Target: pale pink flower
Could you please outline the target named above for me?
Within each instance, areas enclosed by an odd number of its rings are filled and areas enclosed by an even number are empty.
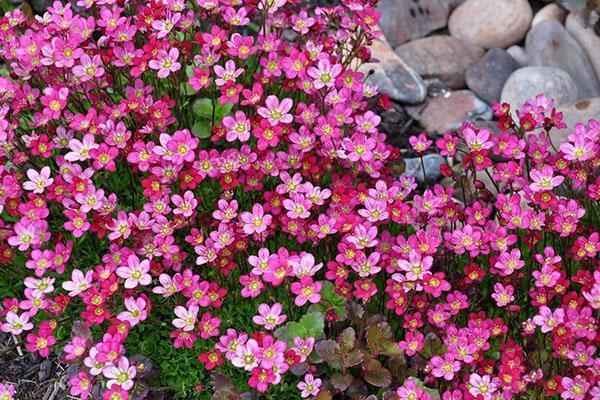
[[[175,306],[174,312],[178,318],[174,319],[172,323],[176,328],[181,329],[185,331],[190,331],[194,330],[197,319],[199,308],[197,305],[193,304],[187,309],[182,306]]]
[[[312,374],[309,373],[304,376],[304,381],[299,382],[297,386],[300,391],[301,389],[301,398],[305,398],[318,395],[322,383],[322,379],[315,379]]]
[[[73,269],[71,276],[71,280],[67,281],[62,284],[63,289],[69,292],[68,294],[70,297],[74,297],[81,293],[86,291],[90,287],[93,280],[93,270],[87,271],[84,276],[83,272],[78,269]]]
[[[124,287],[130,289],[137,287],[138,285],[145,286],[149,284],[152,279],[149,273],[150,267],[150,261],[146,259],[140,261],[136,254],[130,254],[127,260],[127,266],[118,267],[116,270],[117,275],[125,280]]]
[[[261,303],[258,308],[259,315],[255,315],[252,321],[258,325],[264,326],[265,329],[270,330],[281,324],[286,320],[287,316],[281,314],[282,309],[282,305],[279,303],[275,303],[270,308],[267,304]]]
[[[53,183],[54,179],[50,177],[51,172],[50,167],[44,166],[39,173],[33,169],[27,169],[27,175],[30,180],[23,183],[23,188],[38,194],[43,193],[46,187],[50,186]]]
[[[265,103],[267,107],[260,107],[257,111],[263,118],[267,119],[272,126],[275,126],[281,123],[291,123],[293,120],[293,116],[289,112],[293,105],[292,99],[288,98],[283,99],[280,103],[279,99],[275,96],[270,94],[267,98]]]
[[[29,313],[24,313],[19,315],[12,311],[8,311],[5,318],[6,322],[0,325],[0,330],[6,333],[10,333],[14,335],[19,335],[23,332],[33,329],[33,324],[29,320]]]
[[[151,69],[158,70],[158,74],[157,74],[159,78],[165,78],[170,75],[171,72],[176,72],[181,68],[181,64],[177,62],[179,55],[179,50],[176,48],[171,48],[168,53],[164,50],[159,50],[157,54],[157,58],[150,61],[148,65]]]

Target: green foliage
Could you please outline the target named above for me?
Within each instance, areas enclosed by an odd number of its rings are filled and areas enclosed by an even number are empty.
[[[229,113],[234,105],[231,102],[224,105],[220,104],[209,98],[201,98],[194,101],[192,105],[192,110],[195,118],[195,122],[192,127],[192,133],[196,136],[202,138],[209,138],[212,134],[211,130],[216,121],[219,121]]]

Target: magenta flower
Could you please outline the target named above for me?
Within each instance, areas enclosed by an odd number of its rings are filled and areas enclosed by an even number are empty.
[[[63,110],[67,103],[67,99],[69,94],[69,89],[65,88],[56,89],[52,87],[48,87],[44,89],[44,94],[41,98],[41,102],[45,107],[43,110],[43,114],[53,119],[59,119]]]

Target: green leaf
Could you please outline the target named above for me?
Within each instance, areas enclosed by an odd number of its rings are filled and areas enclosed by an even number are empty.
[[[313,312],[305,314],[300,320],[300,323],[305,327],[308,333],[307,336],[318,337],[322,335],[324,331],[324,317],[322,313],[318,312]]]
[[[210,122],[206,120],[198,120],[200,121],[196,121],[192,127],[192,134],[197,137],[205,139],[210,138],[212,134],[212,130],[211,129],[212,127]]]
[[[212,100],[207,98],[200,98],[193,102],[192,109],[194,115],[204,119],[212,120],[212,115],[213,107]]]
[[[430,331],[425,337],[422,351],[420,352],[425,358],[429,359],[436,355],[441,355],[445,352],[443,343],[438,336],[434,333]]]
[[[332,395],[329,390],[325,389],[321,389],[315,398],[315,400],[332,400]]]

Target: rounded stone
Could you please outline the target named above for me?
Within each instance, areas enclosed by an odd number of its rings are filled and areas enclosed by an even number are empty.
[[[500,47],[505,48],[522,40],[525,36],[530,26],[533,14],[530,4],[527,0],[467,0],[453,11],[449,19],[449,30],[451,35],[468,43],[488,48]]]
[[[396,48],[396,53],[410,66],[425,79],[438,78],[448,86],[453,89],[465,88],[465,80],[464,75],[466,70],[483,56],[484,51],[481,47],[472,45],[465,43],[460,40],[448,35],[434,35],[427,37],[415,40]]]
[[[518,63],[503,49],[496,48],[488,51],[485,56],[470,67],[466,72],[465,79],[468,87],[479,97],[490,104],[498,102],[505,82],[514,71],[520,67]]]
[[[533,99],[539,94],[543,94],[550,98],[555,99],[555,104],[566,103],[577,99],[577,87],[570,75],[566,72],[558,68],[539,66],[527,66],[519,69],[512,73],[506,82],[502,91],[501,98],[501,103],[507,103],[511,105],[512,110],[519,108],[526,100]]]

